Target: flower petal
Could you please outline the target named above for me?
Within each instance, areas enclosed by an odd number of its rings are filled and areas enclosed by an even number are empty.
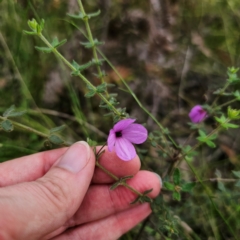
[[[194,123],[198,123],[204,120],[206,120],[204,119],[208,116],[206,111],[199,105],[196,105],[196,106],[192,108],[189,114],[189,116],[192,122]]]
[[[111,152],[112,151],[116,142],[116,137],[115,132],[112,128],[109,133],[108,140],[107,138],[108,150]]]
[[[135,119],[125,119],[121,120],[117,123],[115,124],[113,128],[115,132],[117,132],[121,131],[126,128],[134,122],[135,122]]]
[[[123,130],[122,131],[122,137],[125,138],[131,142],[135,144],[140,144],[146,141],[147,137],[148,137],[148,133],[146,128],[140,124],[132,124]]]
[[[127,139],[120,137],[122,138],[117,138],[115,145],[115,150],[117,155],[121,160],[128,161],[132,159],[136,156],[136,151],[133,145]]]

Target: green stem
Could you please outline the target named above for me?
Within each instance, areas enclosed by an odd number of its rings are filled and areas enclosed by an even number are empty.
[[[98,55],[97,56],[96,46],[95,46],[91,30],[88,19],[88,17],[85,17],[83,20],[85,23],[86,28],[88,37],[93,47],[92,47],[94,59],[98,62],[99,62]],[[99,78],[100,78],[102,83],[104,83],[103,75],[101,69],[99,65],[97,65],[98,75],[99,73]],[[83,14],[84,15],[86,16],[86,14],[81,0],[78,0],[78,5],[79,3],[80,10]]]
[[[211,106],[214,107],[221,95],[223,94],[230,84],[228,81],[223,88],[215,99]]]
[[[218,107],[220,108],[224,106],[228,105],[236,101],[238,101],[238,99],[233,99],[229,101],[224,103],[224,104],[219,105]]]
[[[45,134],[37,130],[25,125],[19,123],[11,120],[11,123],[15,126],[25,130],[29,132],[35,133],[36,134],[44,138],[48,138],[50,136],[47,134]],[[6,118],[0,116],[0,120],[6,120]]]
[[[102,166],[97,160],[96,162],[96,166],[98,167],[104,172],[111,177],[116,181],[118,181],[121,179],[119,178],[115,175]],[[143,196],[143,194],[135,189],[125,182],[123,182],[120,184],[127,188],[134,193],[139,196]]]
[[[121,116],[121,114],[107,99],[102,93],[97,93],[97,91],[96,87],[80,73],[78,73],[78,76],[89,86],[95,91],[96,91],[96,94],[98,94],[101,99],[108,105],[109,109],[111,109],[116,115]],[[57,49],[53,47],[49,41],[40,33],[39,35],[38,35],[43,42],[50,48],[51,48],[53,53],[59,58],[73,71],[77,71],[77,69],[66,59],[59,53]]]

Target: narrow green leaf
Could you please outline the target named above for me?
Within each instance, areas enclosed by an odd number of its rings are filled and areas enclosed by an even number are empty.
[[[94,90],[91,90],[83,96],[87,97],[85,98],[90,98],[94,96],[96,93]]]
[[[81,46],[82,45],[86,48],[92,48],[94,45],[94,43],[88,42],[80,42]]]
[[[95,12],[87,14],[87,15],[89,19],[93,17],[97,17],[96,16],[100,15],[101,11],[99,10],[96,12]]]
[[[172,195],[174,200],[180,201],[181,199],[181,194],[180,193],[175,191],[175,193],[174,191]]]
[[[54,37],[52,43],[51,44],[54,48],[59,42],[57,37],[56,37]]]
[[[67,42],[67,39],[63,39],[63,40],[59,42],[55,45],[54,44],[54,48],[57,48],[63,45]]]
[[[60,145],[64,143],[64,140],[63,140],[58,136],[54,134],[50,135],[48,139],[49,139],[49,141],[57,145]]]
[[[115,189],[120,185],[119,182],[114,183],[112,186],[111,184],[110,190],[114,190]]]
[[[200,129],[199,128],[199,132],[198,130],[200,136],[202,137],[206,137],[206,133]]]
[[[143,192],[143,195],[146,195],[153,191],[153,187],[152,189],[147,190]]]
[[[130,203],[131,205],[135,204],[139,202],[141,197],[139,197],[141,196],[137,197],[134,201]]]
[[[154,147],[158,146],[157,145],[157,142],[155,141],[151,141],[151,145]]]
[[[26,110],[22,110],[24,111],[14,112],[9,113],[8,117],[16,117],[24,115],[27,111]]]
[[[181,177],[180,172],[178,168],[175,168],[173,175],[173,181],[175,185],[179,185],[180,183],[180,179]]]
[[[90,61],[82,65],[79,65],[78,70],[81,71],[85,70],[86,69],[92,65],[92,62]]]
[[[67,14],[68,16],[76,19],[82,19],[86,16],[84,15],[80,12],[78,12],[80,13],[76,15],[72,14]]]
[[[23,30],[23,33],[29,35],[37,35],[37,32],[34,32]]]
[[[36,49],[39,51],[46,53],[51,53],[53,49],[48,47],[41,47],[35,46],[35,50]]]
[[[229,128],[239,128],[239,125],[234,124],[230,123],[227,123],[222,125],[223,127],[228,129]]]
[[[217,169],[215,171],[215,176],[216,174],[217,178],[221,178],[222,176],[221,172]],[[240,177],[240,176],[239,175],[239,177]]]
[[[50,129],[50,134],[54,133],[55,132],[59,132],[66,128],[66,126],[64,125],[63,125]]]
[[[217,134],[214,134],[210,136],[209,135],[208,139],[213,140],[217,138]]]
[[[232,171],[232,172],[234,175],[235,176],[238,178],[240,178],[240,171]]]
[[[11,121],[7,119],[8,120],[3,120],[5,121],[1,122],[1,126],[4,131],[9,132],[13,131],[14,128],[12,122]]]
[[[207,138],[205,137],[197,137],[196,139],[201,142],[206,142]]]
[[[175,186],[171,183],[169,182],[164,182],[164,186],[167,190],[174,191],[175,190]]]
[[[14,111],[15,109],[15,105],[12,105],[6,110],[5,111],[3,114],[3,117],[8,117],[10,113]]]
[[[226,192],[226,189],[223,183],[222,182],[218,182],[218,189],[222,191],[222,192]]]
[[[144,196],[140,197],[140,202],[142,203],[146,202],[151,203],[152,201],[153,200],[149,197],[147,196]]]
[[[215,143],[209,140],[208,140],[205,142],[209,147],[214,148],[216,147]]]
[[[196,183],[194,182],[188,182],[190,183],[186,183],[181,186],[181,190],[185,192],[189,192],[195,187]]]
[[[240,187],[240,180],[238,180],[235,185],[236,187]]]
[[[104,93],[107,89],[107,83],[103,82],[105,83],[103,83],[100,85],[96,87],[97,94],[98,93]]]

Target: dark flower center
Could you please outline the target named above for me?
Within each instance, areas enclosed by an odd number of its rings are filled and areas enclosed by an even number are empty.
[[[115,134],[117,138],[122,137],[122,135],[121,131],[117,132]]]

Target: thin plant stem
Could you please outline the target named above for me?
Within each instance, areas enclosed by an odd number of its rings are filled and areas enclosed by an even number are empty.
[[[92,83],[79,72],[78,75],[84,82],[85,83],[93,89],[99,96],[108,106],[116,115],[121,116],[121,114],[107,99],[102,93],[97,93],[96,88]],[[59,53],[57,49],[53,47],[49,41],[40,33],[38,35],[43,42],[50,48],[51,48],[53,53],[59,58],[73,71],[77,71],[77,69],[64,57]]]
[[[231,83],[227,82],[218,95],[215,99],[212,104],[212,106],[213,108],[216,104],[221,95],[223,94],[230,84]]]
[[[104,172],[111,177],[116,181],[118,181],[122,179],[120,178],[119,178],[115,175],[109,171],[104,167],[97,161],[96,162],[96,166],[98,167]],[[142,195],[143,197],[143,194],[134,188],[130,186],[130,185],[125,182],[122,182],[121,185],[127,188],[131,191],[137,195],[141,197]]]
[[[88,37],[91,44],[92,44],[92,48],[94,59],[98,62],[99,62],[98,55],[97,56],[96,46],[95,46],[91,30],[88,19],[88,17],[85,17],[83,20],[85,24],[87,32]],[[103,74],[99,65],[97,65],[98,74],[100,79],[103,84],[104,81]],[[82,14],[86,16],[85,10],[84,8],[81,0],[77,0],[78,2],[79,7],[81,12],[82,12]]]
[[[40,136],[44,138],[48,138],[50,136],[47,134],[45,134],[37,130],[30,127],[14,121],[12,120],[11,119],[11,123],[15,126],[27,131],[32,133],[36,133],[35,134]],[[7,119],[5,118],[1,116],[0,115],[0,120],[4,120],[3,121]]]
[[[225,102],[225,103],[218,106],[218,107],[222,108],[220,107],[226,106],[234,102],[239,101],[238,99],[232,99],[232,100]]]

